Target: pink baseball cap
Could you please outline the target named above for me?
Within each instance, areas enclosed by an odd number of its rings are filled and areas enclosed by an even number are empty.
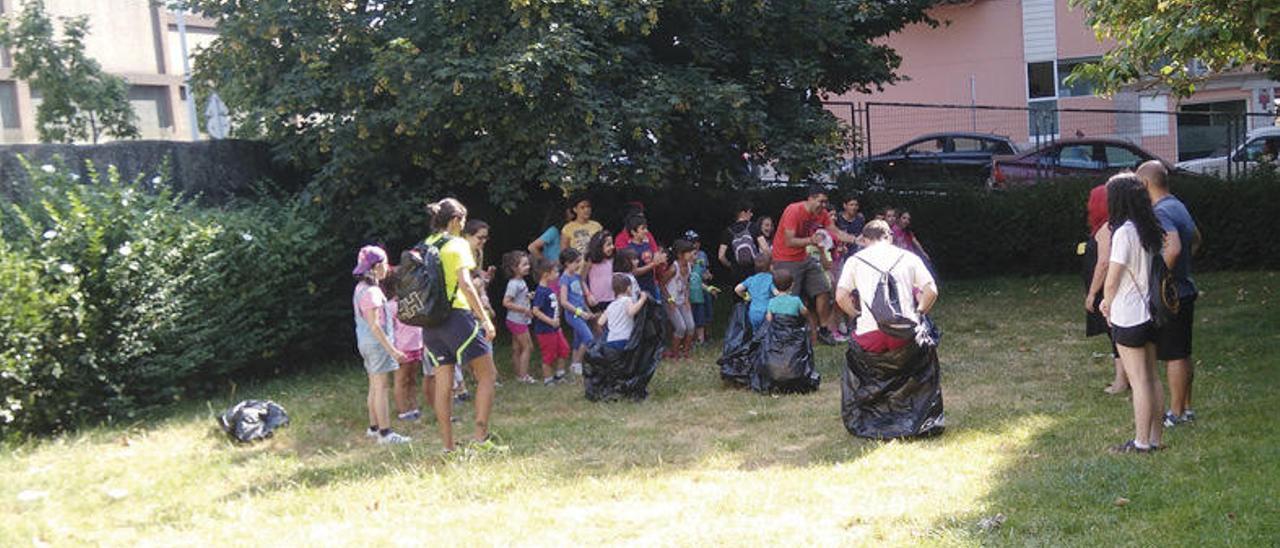
[[[358,253],[357,258],[357,266],[353,269],[352,274],[358,276],[369,272],[376,264],[387,261],[387,253],[381,247],[373,245],[361,247]]]

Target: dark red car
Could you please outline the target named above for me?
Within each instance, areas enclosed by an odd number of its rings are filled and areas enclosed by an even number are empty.
[[[1004,188],[1032,183],[1039,179],[1072,176],[1088,177],[1101,180],[1125,169],[1134,169],[1143,162],[1159,158],[1136,145],[1120,139],[1100,138],[1059,140],[1019,155],[993,157],[990,184],[991,188]],[[1168,169],[1173,172],[1173,166],[1164,161]]]

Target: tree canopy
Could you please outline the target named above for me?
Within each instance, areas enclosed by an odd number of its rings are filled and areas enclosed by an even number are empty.
[[[1078,68],[1073,78],[1085,78],[1098,84],[1101,91],[1112,92],[1132,83],[1165,84],[1176,96],[1186,97],[1194,92],[1197,84],[1213,73],[1251,68],[1266,72],[1273,79],[1280,81],[1280,3],[1274,0],[1072,0],[1075,7],[1085,9],[1089,14],[1089,21],[1100,39],[1116,41],[1117,46],[1106,54],[1100,62]]]
[[[137,138],[139,134],[132,109],[128,101],[128,85],[123,79],[105,72],[98,62],[85,54],[84,40],[89,29],[87,16],[60,18],[63,29],[63,40],[55,39],[54,23],[45,12],[43,1],[27,1],[17,18],[0,21],[0,45],[12,51],[14,77],[29,81],[32,88],[40,94],[41,102],[37,109],[37,129],[42,142],[98,141],[103,134],[123,138]]]
[[[819,94],[872,89],[897,80],[898,55],[875,40],[914,22],[930,21],[924,11],[934,0],[812,0],[800,1],[666,0],[453,0],[385,1],[197,0],[193,5],[219,21],[219,38],[196,59],[196,81],[216,89],[235,113],[237,136],[270,139],[287,158],[318,170],[331,189],[351,190],[395,184],[485,184],[494,203],[510,209],[533,187],[573,189],[602,184],[737,184],[747,178],[746,162],[772,161],[794,177],[827,169],[848,141],[847,129],[823,108]]]

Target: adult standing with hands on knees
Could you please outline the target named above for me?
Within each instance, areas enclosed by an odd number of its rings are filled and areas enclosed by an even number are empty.
[[[474,441],[489,444],[489,419],[493,403],[496,377],[496,370],[492,354],[492,341],[497,333],[469,274],[477,265],[470,244],[462,235],[467,216],[467,209],[457,199],[447,198],[426,206],[433,234],[425,239],[425,243],[438,249],[444,272],[446,294],[450,298],[451,310],[440,326],[424,328],[424,343],[429,356],[436,368],[437,376],[433,403],[445,452],[454,451],[451,420],[453,399],[450,393],[453,384],[454,364],[463,364],[470,368],[477,381],[475,400],[476,427]]]

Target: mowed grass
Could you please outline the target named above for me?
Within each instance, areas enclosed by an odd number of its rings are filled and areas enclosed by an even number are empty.
[[[948,428],[939,438],[908,442],[869,442],[848,435],[839,419],[841,350],[823,347],[818,356],[825,382],[815,395],[773,397],[722,387],[710,349],[692,363],[662,364],[645,403],[592,404],[582,397],[580,386],[541,387],[507,383],[499,389],[493,424],[507,451],[442,457],[432,421],[406,427],[415,444],[394,448],[376,446],[363,436],[365,379],[354,354],[316,372],[247,385],[209,401],[181,404],[133,427],[101,427],[12,449],[0,459],[0,545],[479,545],[567,545],[571,544],[720,545],[1273,545],[1280,537],[1280,428],[1277,424],[1280,332],[1279,278],[1275,273],[1202,274],[1196,333],[1196,407],[1200,421],[1167,433],[1168,450],[1152,456],[1109,456],[1104,448],[1132,435],[1128,400],[1100,392],[1112,373],[1104,338],[1083,339],[1079,281],[1072,276],[947,283],[936,315],[946,334],[940,351]],[[244,447],[229,442],[214,426],[214,411],[248,397],[272,398],[287,407],[295,423],[268,442]],[[471,406],[462,405],[462,433],[470,433]],[[498,352],[504,379],[511,379],[506,348]]]

